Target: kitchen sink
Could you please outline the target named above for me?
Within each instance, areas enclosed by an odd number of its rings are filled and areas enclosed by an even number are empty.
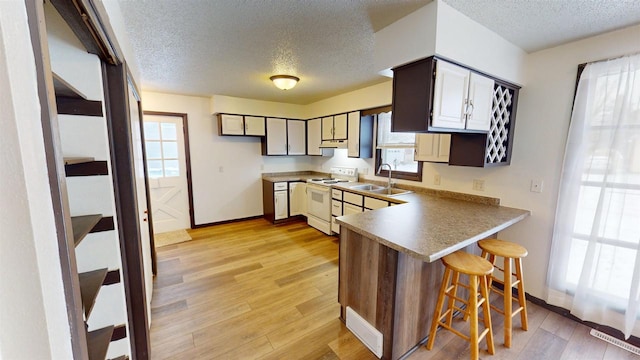
[[[387,189],[385,187],[371,184],[365,184],[361,185],[358,185],[350,186],[351,189],[362,191],[372,191],[370,192],[376,191],[383,190]]]
[[[394,188],[390,188],[390,189],[382,187],[381,189],[370,190],[367,192],[369,192],[381,195],[390,196],[394,196],[407,194],[413,192],[411,191],[402,189]]]
[[[389,189],[386,187],[377,185],[369,184],[363,184],[359,185],[350,186],[351,189],[372,193],[381,195],[390,196],[402,195],[404,194],[411,193],[411,191],[402,189],[394,188]]]

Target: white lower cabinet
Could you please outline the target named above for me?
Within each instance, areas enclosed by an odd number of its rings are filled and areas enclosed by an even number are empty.
[[[279,183],[274,183],[274,206],[275,210],[274,219],[277,220],[284,219],[288,218],[288,199],[287,182],[283,182]]]
[[[388,207],[390,202],[371,197],[365,197],[364,200],[364,208],[372,210]]]
[[[305,191],[306,183],[302,182],[289,182],[289,216],[293,216],[306,214],[306,200]]]
[[[343,206],[343,214],[346,215],[360,213],[364,211],[363,207],[355,205],[348,203],[344,203]]]

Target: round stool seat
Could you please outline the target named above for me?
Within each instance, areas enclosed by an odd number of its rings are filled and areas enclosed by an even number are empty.
[[[491,274],[494,268],[492,264],[484,258],[462,251],[457,251],[442,258],[442,262],[448,267],[457,272],[469,275],[484,276]]]
[[[483,250],[491,254],[502,257],[513,258],[521,258],[526,257],[528,253],[527,249],[520,245],[512,242],[502,240],[494,239],[486,239],[478,241],[478,246]]]

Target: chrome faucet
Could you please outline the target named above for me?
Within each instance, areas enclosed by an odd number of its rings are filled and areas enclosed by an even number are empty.
[[[378,176],[383,167],[384,166],[388,167],[388,184],[387,188],[390,192],[393,185],[393,184],[391,181],[392,169],[390,164],[386,163],[382,163],[379,167],[377,172]]]

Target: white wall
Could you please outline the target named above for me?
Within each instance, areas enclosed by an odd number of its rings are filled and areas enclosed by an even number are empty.
[[[375,44],[374,51],[374,61],[375,69],[388,76],[393,76],[389,69],[415,60],[433,55],[436,47],[437,1],[433,1],[399,20],[378,31],[374,35]]]
[[[452,59],[460,63],[485,72],[495,77],[522,85],[524,59],[526,52],[506,40],[484,26],[470,19],[441,0],[437,0],[437,24],[435,54],[447,58]]]
[[[63,289],[55,226],[46,168],[33,54],[31,49],[24,1],[0,1],[0,95],[0,106],[2,113],[0,140],[0,188],[0,232],[2,236],[0,243],[0,349],[0,359],[72,359],[71,340]]]
[[[301,118],[301,106],[223,96],[203,97],[188,96],[142,91],[142,110],[187,113],[188,121],[194,204],[195,223],[199,225],[228,220],[262,215],[262,193],[261,172],[307,170],[312,166],[308,157],[262,157],[260,138],[219,136],[217,118],[211,114],[220,112],[263,115],[279,117]]]
[[[447,58],[505,80],[520,84],[523,80],[523,64],[525,52],[485,27],[459,12],[441,0],[436,0],[375,33],[374,57],[376,69],[385,75],[392,76],[388,69],[423,58],[435,55]]]

